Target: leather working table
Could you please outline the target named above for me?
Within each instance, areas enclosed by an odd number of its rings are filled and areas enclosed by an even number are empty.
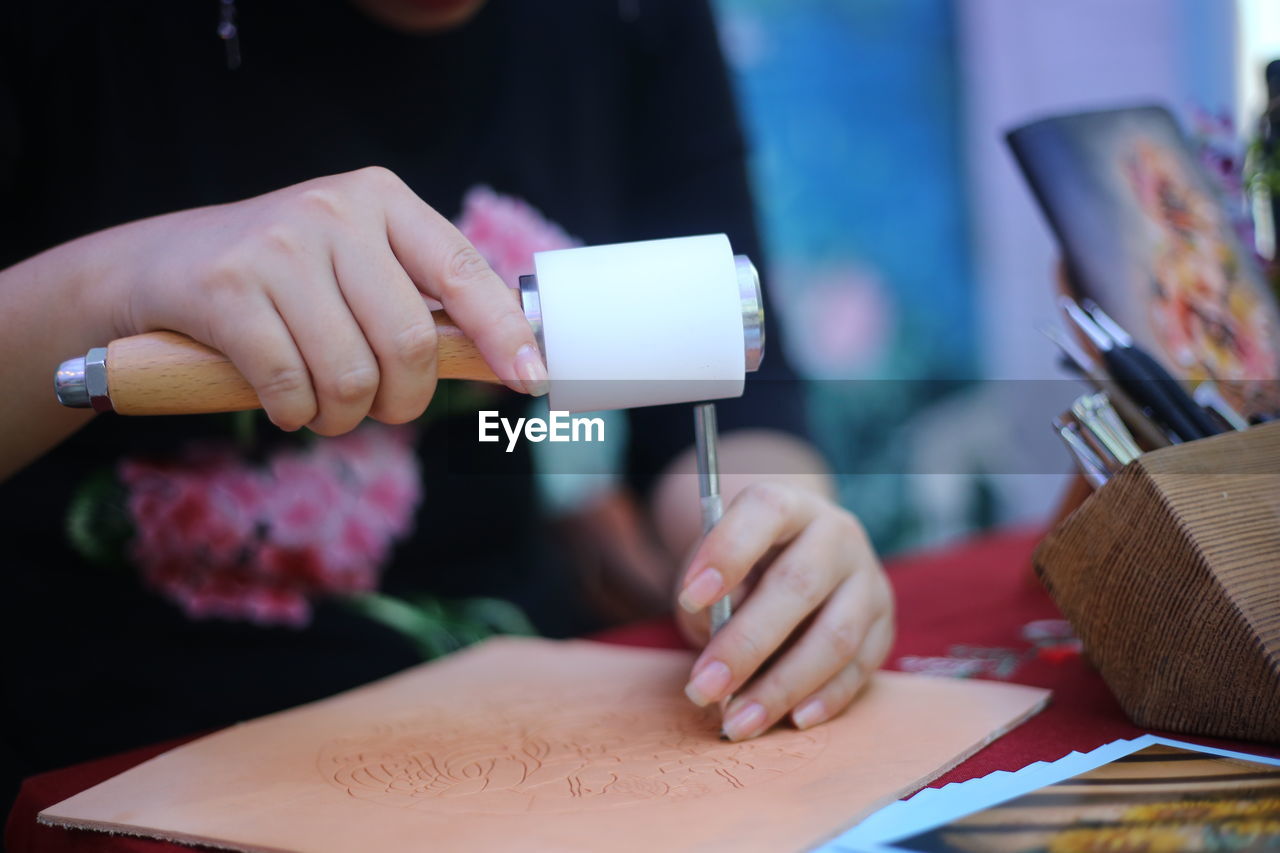
[[[1055,693],[1047,709],[934,782],[934,786],[981,776],[997,770],[1014,770],[1035,761],[1056,759],[1073,750],[1087,751],[1114,740],[1144,733],[1129,723],[1098,674],[1066,643],[1051,638],[1053,624],[1038,621],[1060,619],[1056,607],[1034,578],[1029,559],[1042,531],[1000,532],[946,548],[895,558],[887,566],[897,599],[899,636],[886,664],[890,669],[980,670],[979,677],[1002,677],[1014,682],[1050,689]],[[39,826],[34,817],[41,810],[181,743],[177,740],[37,775],[25,781],[6,828],[6,849],[13,853],[176,853],[191,849],[178,844]],[[681,641],[672,623],[660,622],[615,629],[595,639],[637,646],[682,648]],[[1279,747],[1174,735],[1185,740],[1280,757]]]

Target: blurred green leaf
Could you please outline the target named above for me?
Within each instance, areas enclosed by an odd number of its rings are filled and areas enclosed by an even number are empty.
[[[126,490],[110,469],[104,469],[93,473],[78,486],[69,502],[65,522],[66,532],[72,548],[89,562],[113,568],[127,568],[126,547],[135,532],[128,509]]]
[[[459,601],[457,605],[461,618],[489,627],[495,633],[529,636],[536,635],[536,630],[523,612],[517,606],[506,600],[493,598],[470,598]]]
[[[493,598],[442,599],[432,596],[421,596],[408,600],[373,592],[350,597],[347,603],[369,618],[403,634],[417,646],[424,659],[433,659],[499,634],[534,635],[536,631],[523,612],[511,602]]]

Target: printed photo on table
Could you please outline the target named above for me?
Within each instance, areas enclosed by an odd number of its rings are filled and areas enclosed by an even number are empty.
[[[1072,853],[1092,851],[1242,851],[1280,849],[1280,767],[1156,744],[1097,768],[897,843],[893,849],[930,853],[1034,853]]]

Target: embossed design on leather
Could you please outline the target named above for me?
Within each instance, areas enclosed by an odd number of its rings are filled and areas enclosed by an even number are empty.
[[[806,764],[826,747],[828,737],[822,727],[806,733],[783,728],[746,743],[725,743],[718,738],[719,716],[715,709],[697,709],[682,699],[656,700],[651,696],[585,697],[542,706],[534,713],[522,702],[518,719],[507,714],[499,703],[463,717],[456,710],[430,709],[351,737],[328,741],[319,752],[317,767],[324,779],[356,798],[403,808],[492,814],[567,811],[619,807],[656,799],[700,797],[761,784]]]

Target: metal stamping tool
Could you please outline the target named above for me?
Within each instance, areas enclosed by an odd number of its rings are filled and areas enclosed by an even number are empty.
[[[1122,458],[1123,452],[1115,438],[1110,431],[1094,414],[1082,397],[1073,402],[1070,410],[1075,422],[1079,427],[1081,435],[1097,454],[1109,472],[1117,472],[1123,465]]]
[[[1241,431],[1249,428],[1249,424],[1242,414],[1229,403],[1214,380],[1208,379],[1202,381],[1194,390],[1193,397],[1198,404],[1214,413],[1234,430]]]
[[[715,404],[710,402],[698,404],[694,409],[696,462],[698,475],[703,532],[704,538],[719,521],[723,514],[723,504],[719,487],[718,452],[718,435]],[[720,630],[733,614],[730,598],[728,593],[710,606],[710,628],[712,636]],[[728,696],[720,701],[721,716],[732,697]]]
[[[718,433],[714,403],[701,403],[694,408],[695,426],[695,438],[703,530],[704,536],[717,524],[723,514],[723,505],[719,489],[718,454]],[[710,609],[712,632],[718,631],[731,616],[731,606],[727,595],[713,604]]]
[[[1079,397],[1072,406],[1072,411],[1083,428],[1094,434],[1111,456],[1122,466],[1137,458],[1142,453],[1102,392]]]
[[[1079,425],[1071,417],[1070,413],[1064,413],[1064,415],[1053,420],[1053,425],[1075,460],[1080,471],[1093,488],[1098,489],[1107,482],[1110,476],[1105,464],[1081,436]]]
[[[1101,392],[1093,394],[1093,406],[1097,415],[1112,431],[1121,441],[1129,457],[1120,461],[1126,464],[1141,455],[1142,451],[1135,438],[1115,409],[1106,392]]]

